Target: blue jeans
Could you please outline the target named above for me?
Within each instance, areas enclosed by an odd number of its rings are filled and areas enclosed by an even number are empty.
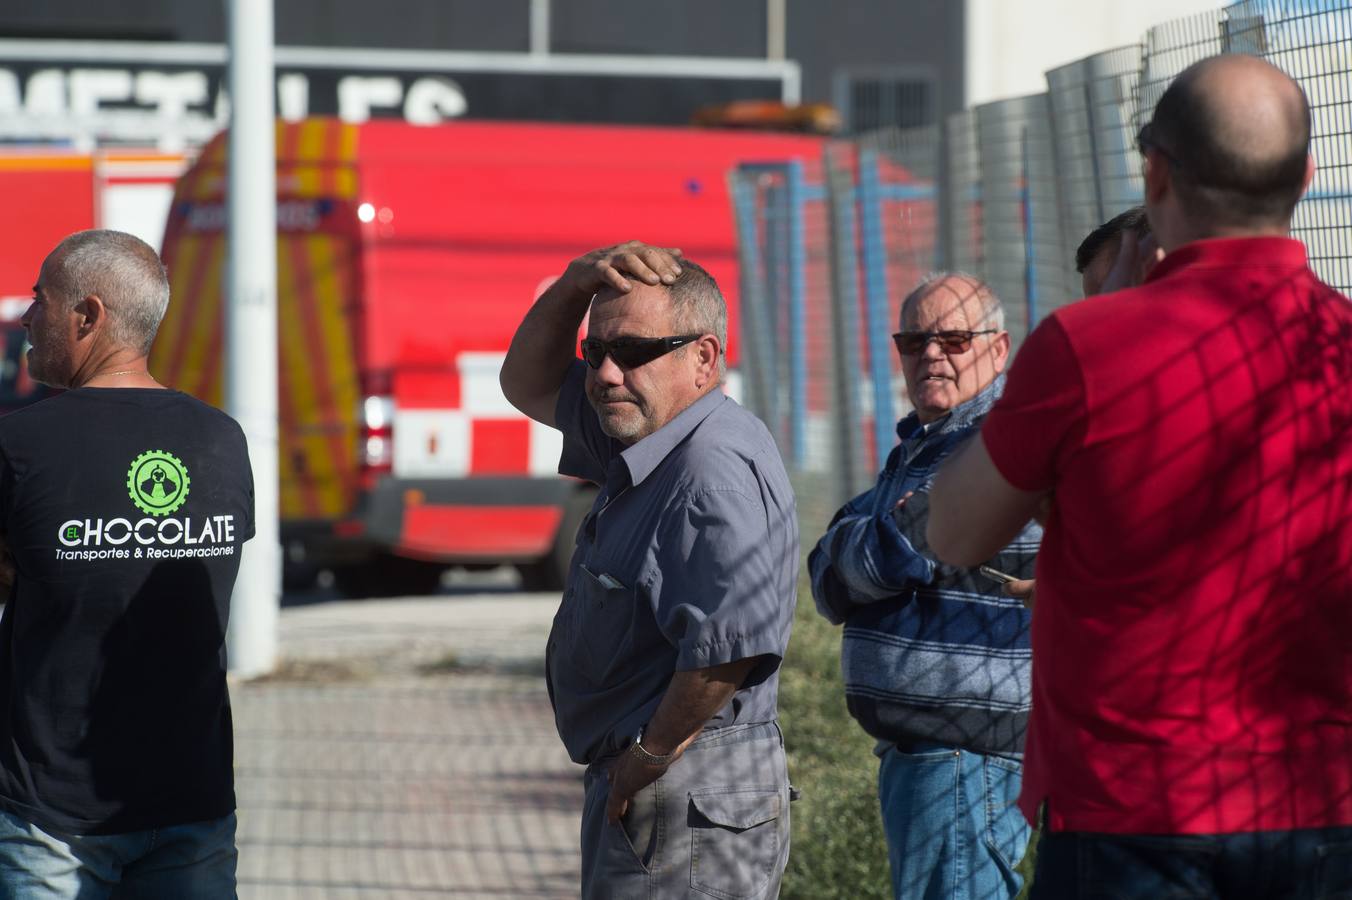
[[[1032,892],[1033,900],[1161,900],[1267,900],[1329,900],[1352,897],[1352,827],[1207,835],[1124,835],[1071,832],[1044,832],[1040,843]]]
[[[217,820],[114,835],[72,835],[47,832],[11,814],[0,811],[0,900],[187,900],[231,900],[235,898],[237,852],[235,842],[236,818],[234,814]]]
[[[1025,851],[1030,829],[1016,806],[1021,780],[1021,767],[1017,762],[993,756],[939,747],[908,753],[890,747],[880,760],[879,793],[896,900],[1008,900],[1018,894],[1023,880],[1013,869]]]

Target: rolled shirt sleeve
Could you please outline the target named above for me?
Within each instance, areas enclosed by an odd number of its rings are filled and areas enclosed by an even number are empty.
[[[656,566],[648,585],[658,626],[677,650],[676,671],[705,668],[758,656],[772,657],[754,671],[750,681],[761,681],[777,668],[785,652],[792,615],[792,592],[784,590],[785,535],[760,498],[747,489],[707,488],[676,505],[664,522],[655,559]]]

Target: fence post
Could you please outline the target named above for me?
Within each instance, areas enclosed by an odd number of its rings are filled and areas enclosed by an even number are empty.
[[[784,448],[790,448],[792,439],[787,427],[788,414],[785,410],[784,372],[787,365],[782,352],[776,352],[785,336],[783,324],[783,299],[785,295],[787,232],[787,193],[781,166],[759,166],[763,177],[759,182],[765,185],[762,212],[764,219],[763,259],[765,278],[765,304],[762,308],[764,333],[762,346],[767,350],[764,360],[771,418],[769,423],[776,438]]]
[[[866,488],[872,473],[866,472],[861,457],[863,429],[859,398],[859,344],[858,241],[856,217],[856,194],[852,172],[833,156],[828,156],[826,186],[831,220],[831,264],[833,291],[831,311],[833,371],[833,404],[836,410],[834,435],[839,476],[838,506]]]
[[[889,339],[894,323],[890,323],[890,306],[888,298],[887,267],[878,154],[872,149],[861,149],[858,158],[858,174],[866,295],[866,337],[869,349],[869,370],[873,388],[874,440],[878,460],[884,460],[894,444],[896,418],[893,407]]]
[[[792,457],[795,468],[803,469],[807,461],[807,350],[806,327],[806,239],[804,219],[805,205],[804,175],[802,161],[792,160],[786,166],[786,203],[788,218],[788,269],[790,349],[789,357],[790,377],[790,405]]]
[[[1037,322],[1037,280],[1035,258],[1033,216],[1033,197],[1031,171],[1029,166],[1028,129],[1023,125],[1020,136],[1020,161],[1022,185],[1022,221],[1024,236],[1025,266],[1025,291],[1027,314],[1027,326],[1026,333],[1031,333]]]
[[[739,319],[742,324],[738,331],[743,389],[743,400],[748,408],[764,421],[769,422],[769,395],[764,360],[760,355],[756,340],[764,327],[762,314],[764,301],[763,278],[759,231],[756,218],[755,187],[744,173],[735,169],[728,174],[728,181],[738,239],[739,290]]]

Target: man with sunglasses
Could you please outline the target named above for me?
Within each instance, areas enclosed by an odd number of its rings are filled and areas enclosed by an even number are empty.
[[[901,443],[892,451],[874,487],[842,507],[808,558],[817,609],[833,623],[845,625],[841,661],[850,712],[878,743],[880,798],[895,897],[989,900],[1016,896],[1022,883],[1012,868],[1023,855],[1030,831],[1017,809],[1023,736],[1029,708],[1029,611],[975,566],[955,568],[937,564],[925,542],[929,484],[938,465],[956,446],[972,436],[1001,391],[1010,346],[999,301],[984,283],[968,275],[939,273],[923,280],[902,303],[901,330],[893,335],[913,411],[896,425]],[[1031,579],[1041,529],[1032,523],[983,563],[1016,579]]]
[[[928,536],[940,559],[959,566],[980,559],[1019,529],[1048,494],[1052,505],[1038,568],[1033,707],[1021,806],[1030,820],[1040,812],[1046,825],[1038,854],[1033,897],[1352,897],[1352,390],[1352,302],[1318,279],[1290,228],[1296,204],[1313,177],[1310,106],[1298,84],[1264,60],[1234,55],[1209,58],[1187,69],[1166,89],[1141,137],[1147,218],[1164,256],[1140,285],[1055,311],[1028,337],[980,436],[949,461],[935,481]]]
[[[776,897],[788,856],[790,787],[776,710],[778,668],[787,645],[794,607],[798,540],[794,501],[785,469],[767,428],[721,392],[727,308],[713,278],[678,252],[631,242],[582,256],[538,299],[515,334],[500,375],[504,393],[523,413],[564,432],[560,473],[592,480],[601,490],[579,532],[567,586],[547,647],[547,680],[558,730],[573,760],[587,766],[581,826],[583,898]],[[578,361],[573,348],[585,317],[588,331]]]

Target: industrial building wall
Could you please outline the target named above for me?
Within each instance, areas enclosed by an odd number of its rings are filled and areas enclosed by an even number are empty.
[[[964,89],[963,3],[947,0],[853,0],[846,2],[822,2],[818,0],[788,0],[787,55],[803,64],[804,99],[836,103],[837,74],[875,72],[891,68],[932,76],[937,92],[934,108],[938,117],[963,108]]]
[[[802,65],[805,102],[835,102],[841,77],[860,72],[885,79],[897,75],[927,78],[935,87],[928,111],[932,119],[962,107],[963,97],[962,3],[927,0],[786,0],[786,56]],[[285,46],[519,52],[529,50],[531,0],[382,0],[289,0],[276,5],[276,41]],[[555,53],[683,56],[764,59],[768,48],[766,0],[680,0],[551,0],[549,11],[550,50]],[[0,4],[0,36],[221,43],[224,38],[223,2],[185,3],[174,0],[46,0],[40,3]]]

